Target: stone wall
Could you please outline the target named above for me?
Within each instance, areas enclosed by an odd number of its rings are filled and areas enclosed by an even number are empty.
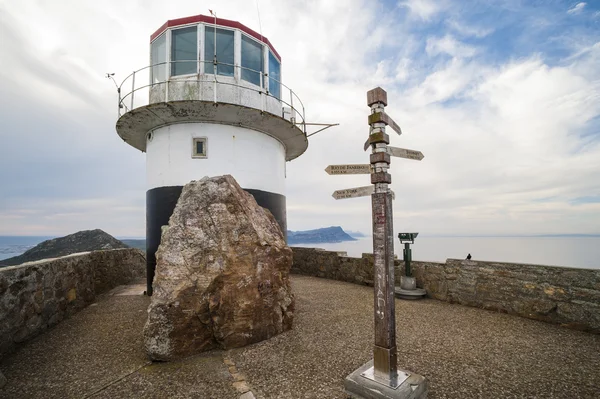
[[[559,267],[551,266],[448,259],[445,263],[413,261],[411,265],[418,287],[426,289],[428,297],[454,303],[514,314],[525,317],[563,325],[574,328],[600,333],[600,270]],[[362,284],[373,285],[373,254],[363,254],[362,258],[352,258],[333,252],[312,248],[293,247],[294,259],[292,273],[308,275]],[[396,260],[396,285],[399,285],[399,278],[404,272],[404,264],[402,260]]]
[[[59,258],[26,263],[18,266],[0,268],[0,354],[10,351],[15,344],[28,340],[92,303],[97,295],[105,292],[116,286],[126,284],[145,275],[145,256],[142,251],[135,249],[119,249],[75,254]]]

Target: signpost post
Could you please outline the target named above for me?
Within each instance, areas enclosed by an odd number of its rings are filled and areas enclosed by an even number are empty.
[[[347,392],[354,398],[425,398],[428,390],[428,384],[425,378],[416,374],[398,369],[397,360],[395,310],[394,294],[395,290],[392,200],[392,193],[388,186],[391,182],[391,176],[388,172],[392,156],[420,160],[424,157],[421,152],[392,147],[388,147],[389,137],[385,131],[387,125],[400,135],[402,129],[384,112],[387,105],[387,93],[379,87],[367,92],[367,103],[371,110],[368,120],[370,127],[369,138],[365,144],[365,151],[369,146],[373,149],[370,156],[372,192],[372,213],[374,268],[374,335],[373,360],[365,364],[346,377],[344,384]],[[341,198],[352,198],[348,194],[340,193]]]

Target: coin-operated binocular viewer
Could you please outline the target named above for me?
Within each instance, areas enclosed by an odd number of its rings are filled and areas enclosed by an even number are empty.
[[[401,244],[404,244],[403,257],[405,264],[405,273],[401,277],[401,283],[400,287],[395,287],[396,297],[404,299],[417,299],[425,297],[426,291],[423,289],[416,287],[416,280],[412,275],[411,265],[412,257],[412,252],[409,244],[414,244],[415,239],[419,233],[399,233],[398,236]]]

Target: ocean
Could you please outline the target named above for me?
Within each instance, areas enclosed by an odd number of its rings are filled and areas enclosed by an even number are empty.
[[[445,237],[437,237],[419,236],[411,246],[413,260],[443,262],[448,258],[464,259],[469,252],[474,260],[479,260],[536,264],[583,268],[600,269],[600,237]],[[19,255],[39,243],[52,237],[0,236],[0,260]],[[346,251],[349,256],[360,257],[363,252],[368,253],[372,252],[372,238],[368,237],[353,241],[330,244],[296,244],[292,246],[315,247],[333,251]],[[401,260],[403,248],[396,238],[394,245],[395,252]]]
[[[418,236],[414,244],[411,244],[412,254],[412,259],[416,261],[429,261],[444,262],[447,258],[464,259],[470,253],[474,260],[522,263],[595,269],[600,269],[600,237],[452,237],[438,237]],[[362,253],[372,253],[372,236],[353,241],[330,244],[294,244],[294,246],[323,248],[332,251],[344,251],[353,257],[360,257]],[[401,260],[403,247],[396,238],[394,242],[394,251]]]
[[[46,240],[50,239],[55,237],[45,236],[0,236],[0,260],[5,259],[19,255],[38,244]]]

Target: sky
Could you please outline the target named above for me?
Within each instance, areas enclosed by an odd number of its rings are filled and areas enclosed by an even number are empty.
[[[281,56],[284,83],[292,88],[305,104],[308,122],[341,124],[311,137],[306,153],[288,164],[286,185],[288,230],[301,230],[332,226],[369,233],[371,228],[370,197],[335,201],[331,195],[334,190],[369,185],[369,175],[329,176],[323,171],[328,164],[369,163],[362,146],[368,135],[366,91],[381,85],[388,93],[387,113],[403,128],[401,137],[390,131],[391,145],[421,151],[426,156],[421,162],[394,158],[391,165],[395,231],[416,231],[426,235],[506,235],[600,233],[600,1],[518,0],[408,0],[392,1],[354,0],[126,1],[106,0],[0,1],[0,235],[62,235],[98,227],[115,236],[141,237],[145,236],[145,155],[124,143],[116,133],[117,97],[115,86],[104,74],[114,71],[117,82],[149,62],[149,36],[167,20],[216,11],[219,17],[236,20],[268,37]]]

